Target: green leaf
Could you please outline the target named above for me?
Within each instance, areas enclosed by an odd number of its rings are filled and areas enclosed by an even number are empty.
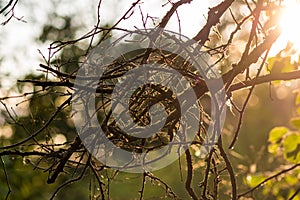
[[[296,99],[295,104],[298,105],[300,104],[300,92],[299,92],[296,97]]]
[[[295,117],[291,119],[290,122],[295,128],[300,129],[300,117]]]
[[[250,187],[254,187],[261,183],[265,178],[264,176],[260,175],[255,175],[251,176],[253,175],[248,175],[246,178],[246,182]]]
[[[280,145],[276,143],[271,143],[273,144],[269,144],[268,147],[268,152],[272,154],[277,155],[278,154]]]
[[[278,57],[270,57],[270,59],[269,57],[267,61],[268,65],[268,69],[270,72],[276,62],[280,62],[280,59],[282,58]]]
[[[290,185],[295,185],[299,182],[298,177],[293,174],[291,175],[286,175],[285,177],[285,181]]]
[[[285,139],[283,143],[284,151],[284,158],[289,161],[294,163],[298,163],[300,160],[300,134],[298,133],[293,133],[289,135],[285,138]]]
[[[297,113],[300,114],[300,107],[297,108]]]
[[[294,70],[295,68],[295,67],[291,62],[291,58],[289,55],[288,57],[284,57],[282,60],[283,67],[281,71],[282,72],[290,72]]]
[[[272,57],[268,59],[268,70],[270,70],[270,73],[275,74],[273,73],[289,72],[295,70],[295,66],[294,65],[291,61],[291,57],[289,56],[284,57],[278,56],[274,57]]]
[[[292,188],[289,190],[288,198],[290,199],[292,196],[296,191]],[[300,200],[299,194],[298,196],[296,196],[292,199],[295,200]]]
[[[282,138],[284,134],[285,135],[289,130],[288,128],[284,127],[276,127],[272,129],[269,134],[269,138],[268,141],[272,143],[278,143],[278,140],[279,142]]]

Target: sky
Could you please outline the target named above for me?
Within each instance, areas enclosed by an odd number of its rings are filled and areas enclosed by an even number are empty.
[[[75,21],[79,22],[81,28],[77,33],[78,37],[91,30],[96,22],[97,12],[97,0],[93,0],[88,3],[84,0],[77,0],[73,1],[67,0],[57,1],[59,0],[45,1],[40,1],[28,0],[26,1],[19,1],[15,9],[15,15],[25,21],[19,21],[13,18],[6,26],[1,26],[0,37],[2,38],[0,42],[0,56],[3,60],[0,64],[0,76],[2,88],[7,88],[15,84],[16,80],[22,78],[26,73],[37,72],[38,66],[43,61],[39,51],[46,55],[50,42],[42,43],[36,40],[41,32],[43,25],[48,22],[50,13],[54,10],[61,15],[66,15],[75,14]],[[178,10],[178,15],[180,18],[182,34],[189,37],[193,37],[205,23],[205,16],[207,16],[208,8],[213,6],[220,2],[216,0],[212,1],[206,0],[193,0],[190,4],[182,5]],[[102,25],[114,22],[122,16],[134,1],[124,0],[103,0],[101,6],[100,12]],[[157,24],[171,6],[167,0],[153,0],[149,1],[145,1],[140,4],[140,8],[144,15],[149,15],[155,18]],[[128,29],[135,29],[134,25],[142,29],[142,21],[140,11],[137,7],[132,16],[127,20],[122,21],[119,26]],[[175,14],[170,21],[166,29],[179,32],[178,19]],[[3,16],[0,16],[0,22],[4,21]],[[149,21],[149,26],[153,23]],[[5,76],[9,73],[9,77]]]

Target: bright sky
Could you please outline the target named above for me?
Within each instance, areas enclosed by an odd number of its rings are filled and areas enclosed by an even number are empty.
[[[6,87],[14,85],[17,78],[21,78],[25,74],[38,70],[38,65],[42,62],[42,58],[38,52],[38,48],[47,56],[47,48],[50,42],[43,44],[36,41],[42,30],[43,25],[47,23],[47,16],[54,10],[61,15],[76,14],[75,21],[85,21],[84,24],[81,22],[82,28],[79,32],[78,36],[87,32],[92,29],[95,22],[97,11],[97,4],[98,0],[91,0],[87,6],[87,1],[83,0],[70,1],[70,0],[37,1],[33,0],[19,1],[15,9],[15,13],[17,17],[22,17],[27,23],[12,19],[7,25],[1,27],[0,56],[4,59],[0,64],[0,76],[2,87]],[[200,27],[204,24],[206,15],[207,17],[208,8],[217,4],[221,0],[208,1],[210,0],[195,0],[190,4],[182,5],[178,10],[178,14],[180,17],[182,33],[189,37],[193,37],[198,32]],[[131,5],[135,1],[127,0],[103,0],[101,12],[102,25],[113,22],[120,18]],[[143,2],[140,6],[145,16],[148,14],[153,17],[157,17],[157,23],[170,8],[170,4],[163,6],[168,0],[152,0]],[[119,25],[128,29],[134,29],[134,25],[142,28],[142,22],[139,9],[135,9],[133,16],[127,20],[124,21]],[[178,32],[179,30],[178,23],[176,15],[174,15],[167,27],[167,29]],[[8,72],[11,76],[9,77],[5,76]],[[0,17],[1,23],[4,19]]]
[[[14,19],[4,26],[0,26],[0,60],[0,82],[2,85],[2,90],[14,85],[17,79],[23,77],[26,73],[35,72],[38,68],[39,63],[43,62],[41,56],[38,52],[38,48],[45,56],[48,53],[47,48],[49,47],[50,41],[43,44],[35,39],[41,34],[43,25],[48,23],[50,13],[54,11],[60,15],[65,16],[74,14],[74,21],[80,25],[80,29],[77,33],[78,38],[92,29],[96,22],[98,0],[92,0],[87,2],[86,0],[58,0],[44,1],[28,0],[26,1],[19,1],[15,9],[15,13],[17,17],[22,17],[27,23],[22,22]],[[178,10],[178,14],[180,18],[182,34],[192,38],[205,23],[209,7],[217,5],[222,0],[194,0],[189,4],[182,5]],[[287,41],[291,41],[298,50],[300,49],[300,44],[299,40],[300,30],[299,26],[295,25],[295,19],[300,19],[299,4],[299,0],[285,0],[284,3],[287,7],[280,23],[284,32],[272,49],[271,54],[275,55],[279,50],[283,48]],[[112,24],[121,17],[136,0],[102,0],[101,12],[101,25]],[[150,15],[157,18],[157,24],[171,7],[167,0],[149,0],[139,4],[144,16]],[[137,6],[134,13],[129,19],[125,20],[120,23],[119,27],[130,29],[135,29],[134,26],[142,28],[142,21],[140,11]],[[179,31],[177,15],[174,14],[166,29],[177,32]],[[0,23],[4,21],[3,16],[0,16]],[[5,76],[10,73],[10,76]]]
[[[41,33],[43,25],[49,23],[49,15],[55,10],[60,16],[75,15],[73,21],[77,23],[81,27],[77,33],[77,37],[82,36],[93,28],[96,22],[98,0],[91,0],[88,4],[86,0],[60,0],[42,1],[29,0],[25,1],[19,1],[15,9],[15,13],[17,17],[22,17],[27,23],[12,19],[9,23],[4,26],[0,26],[0,60],[0,82],[2,85],[2,91],[15,84],[17,79],[21,79],[26,73],[36,72],[40,63],[43,63],[42,58],[38,51],[38,48],[45,56],[48,53],[47,48],[49,47],[50,41],[45,42],[44,44],[36,40]],[[178,13],[181,24],[181,28],[182,34],[191,38],[198,32],[205,22],[209,8],[214,6],[221,2],[221,0],[194,0],[189,4],[185,4],[178,8]],[[283,48],[288,40],[293,42],[297,49],[300,49],[300,45],[298,37],[300,34],[300,28],[294,24],[294,19],[300,18],[299,9],[299,0],[285,0],[284,2],[287,7],[286,11],[280,23],[284,32],[272,49],[271,55],[275,55],[279,50]],[[101,25],[103,26],[108,23],[112,24],[121,17],[136,0],[102,0],[101,9]],[[156,23],[159,23],[162,18],[171,7],[167,0],[153,0],[149,1],[145,1],[139,5],[145,17],[149,15],[157,18]],[[142,29],[142,20],[138,6],[131,17],[119,24],[119,28],[134,29],[134,25]],[[175,13],[169,23],[166,29],[179,32],[178,20]],[[3,16],[0,16],[0,23],[4,21]],[[149,19],[149,28],[152,23]],[[10,76],[5,76],[10,73]]]

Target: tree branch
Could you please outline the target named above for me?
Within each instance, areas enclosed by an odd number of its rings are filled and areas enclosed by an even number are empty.
[[[13,2],[13,0],[10,0],[6,5],[5,7],[0,10],[0,14],[3,13],[7,8],[8,10],[8,6],[9,8]]]
[[[229,87],[228,92],[236,91],[245,88],[250,87],[254,85],[257,85],[270,82],[273,81],[288,81],[298,79],[300,78],[300,70],[295,71],[283,73],[273,73],[266,75],[258,77],[254,79],[244,81],[234,84]]]
[[[31,135],[23,140],[14,144],[8,145],[9,146],[0,147],[0,151],[2,149],[8,149],[12,148],[17,147],[33,139],[40,133],[47,128],[54,119],[63,108],[66,105],[70,103],[72,96],[71,96],[59,106],[44,125]]]
[[[261,182],[256,186],[245,192],[238,195],[238,198],[242,198],[241,197],[246,195],[247,194],[252,192],[266,183],[266,182],[275,178],[292,170],[300,166],[300,163],[299,163],[297,164],[296,164],[289,168],[283,170],[275,174],[274,175],[267,178]]]
[[[248,56],[244,56],[243,59],[241,59],[237,65],[233,65],[233,68],[222,76],[224,82],[227,86],[227,89],[235,77],[239,74],[245,72],[243,71],[250,67],[250,65],[256,63],[261,56],[266,50],[270,49],[280,35],[281,32],[279,27],[276,27],[274,30],[270,31],[270,33],[266,38],[263,43],[262,43],[253,50]]]
[[[185,183],[185,187],[189,194],[193,199],[193,200],[197,200],[198,199],[192,187],[191,186],[193,174],[193,168],[191,155],[189,149],[187,149],[185,153],[186,157],[187,169],[188,167],[187,174],[187,178]]]
[[[230,161],[223,147],[222,140],[221,136],[220,135],[218,142],[218,147],[220,151],[220,153],[224,160],[226,165],[226,168],[229,174],[232,187],[232,199],[235,200],[237,199],[237,186],[235,176],[235,174]]]
[[[63,157],[60,161],[58,165],[52,175],[48,177],[47,183],[49,184],[54,183],[56,179],[61,172],[63,172],[63,169],[65,165],[75,150],[79,149],[80,143],[81,145],[81,141],[78,135],[75,139],[75,140],[71,145],[71,146],[67,151]]]
[[[176,12],[179,6],[183,5],[184,4],[189,3],[193,0],[181,0],[173,4],[171,8],[166,14],[161,21],[159,25],[159,28],[165,28],[172,15],[175,13],[173,12]]]
[[[192,40],[199,41],[200,46],[201,45],[203,45],[208,39],[209,34],[212,27],[219,23],[221,17],[229,7],[230,7],[234,0],[224,0],[223,2],[216,6],[210,9],[208,13],[208,17],[207,22],[205,25],[197,34]]]

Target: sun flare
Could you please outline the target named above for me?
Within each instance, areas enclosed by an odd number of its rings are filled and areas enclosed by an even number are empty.
[[[300,1],[294,0],[286,0],[285,2],[284,0],[285,6],[285,7],[280,18],[279,24],[282,30],[282,38],[288,42],[292,43],[294,48],[298,50],[299,52],[300,48],[300,23],[299,25],[300,19]]]

